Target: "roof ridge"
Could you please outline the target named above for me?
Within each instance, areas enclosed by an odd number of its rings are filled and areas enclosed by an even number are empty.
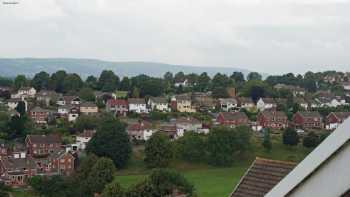
[[[290,161],[276,160],[259,157],[256,157],[255,160],[258,161],[264,161],[274,163],[279,163],[284,164],[295,165],[298,163]]]

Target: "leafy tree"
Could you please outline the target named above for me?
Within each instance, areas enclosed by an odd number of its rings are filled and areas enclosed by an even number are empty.
[[[293,146],[297,145],[299,142],[299,137],[295,129],[291,128],[288,128],[284,131],[283,136],[283,144]]]
[[[255,80],[262,80],[262,76],[258,73],[256,72],[252,72],[248,74],[247,79],[248,81]]]
[[[240,84],[244,82],[245,81],[244,76],[242,72],[233,72],[233,74],[229,77],[232,79],[237,83]]]
[[[315,147],[320,143],[320,139],[318,135],[317,135],[313,132],[309,132],[303,139],[303,146],[309,148]]]
[[[64,81],[67,75],[67,74],[64,70],[60,70],[56,72],[51,75],[51,82],[54,90],[61,93],[64,91]]]
[[[175,74],[174,79],[176,81],[182,81],[186,79],[186,77],[184,73],[183,72],[179,72]]]
[[[64,78],[63,87],[64,92],[75,92],[79,91],[79,89],[83,86],[83,82],[79,75],[75,74],[69,74]]]
[[[212,96],[215,98],[225,98],[229,97],[227,90],[225,87],[221,87],[219,86],[214,88],[213,89]]]
[[[17,76],[14,81],[14,85],[16,90],[20,89],[21,87],[25,87],[27,84],[27,80],[25,76],[23,75],[17,75]]]
[[[208,90],[210,86],[210,82],[211,80],[207,73],[205,72],[203,72],[203,73],[199,75],[198,80],[198,82],[196,86],[197,91],[203,92]]]
[[[10,196],[9,193],[12,189],[4,184],[2,181],[0,184],[0,197],[8,197]]]
[[[165,81],[172,83],[174,79],[174,77],[172,73],[170,72],[166,72],[163,77]]]
[[[268,151],[270,151],[272,149],[272,145],[270,137],[270,130],[268,129],[264,129],[264,135],[263,142],[262,144],[264,148]]]
[[[118,182],[114,181],[114,182],[107,184],[104,189],[101,195],[101,197],[126,197],[126,194],[123,188],[122,188]]]
[[[212,87],[213,91],[214,89],[219,87],[223,88],[227,88],[228,86],[232,86],[234,85],[232,80],[226,75],[224,74],[218,73],[213,77],[212,82]]]
[[[124,124],[117,120],[108,118],[103,120],[100,124],[95,135],[93,137],[89,142],[87,146],[87,152],[96,154],[98,156],[107,157],[112,159],[116,167],[119,168],[125,167],[130,157],[131,153],[131,146],[128,135],[126,132]]]
[[[90,187],[91,193],[100,193],[104,190],[105,185],[113,181],[115,173],[116,173],[116,169],[112,160],[107,158],[102,157],[97,160],[97,161],[91,169],[91,171],[88,176],[87,181],[89,183]]]
[[[85,129],[96,129],[99,124],[100,119],[98,117],[85,115],[82,115],[77,118],[77,119],[74,126],[77,130],[77,131],[81,132]]]
[[[23,116],[14,115],[16,116],[12,116],[9,123],[8,139],[23,138],[25,137],[27,133],[31,128],[30,121],[26,115],[21,115]]]
[[[50,177],[39,176],[35,176],[30,179],[29,180],[29,184],[36,192],[40,194],[40,196],[51,197],[66,197],[75,196],[75,191],[74,187],[71,187],[74,185],[68,184],[62,176],[56,176],[58,175]]]
[[[205,159],[206,152],[205,151],[206,144],[204,140],[199,134],[192,132],[186,132],[184,136],[177,140],[177,149],[178,153],[182,159],[183,159],[190,162],[197,162],[204,161]]]
[[[159,132],[158,132],[154,134],[153,134],[150,139],[146,142],[145,149],[145,159],[146,165],[150,168],[163,167],[167,167],[169,164],[173,156],[173,148],[171,143],[168,137],[163,134]]]
[[[16,109],[16,110],[21,116],[25,115],[26,111],[26,105],[24,101],[19,101],[15,109]]]
[[[132,92],[132,98],[139,98],[140,96],[140,90],[136,87],[135,86]]]
[[[181,174],[175,171],[167,169],[158,169],[153,171],[151,175],[144,181],[138,184],[132,188],[127,193],[127,197],[140,197],[138,196],[147,197],[154,197],[173,196],[175,191],[181,192],[179,193],[186,195],[184,196],[192,197],[196,196],[194,186],[186,180],[186,178]]]
[[[121,82],[120,81],[119,89],[123,91],[130,91],[131,87],[131,83],[130,79],[126,76],[124,77],[123,78]]]
[[[237,133],[235,129],[233,129],[225,127],[219,127],[212,129],[208,136],[207,147],[209,162],[210,164],[218,166],[227,166],[231,165],[234,159],[234,155],[239,152],[241,147],[238,145],[243,145],[244,138],[240,139],[239,138]],[[242,137],[244,136],[242,132]]]
[[[46,89],[50,88],[49,87],[50,75],[47,73],[43,71],[42,71],[38,73],[34,76],[34,77],[31,82],[33,87],[37,90]]]
[[[78,94],[80,98],[86,101],[95,101],[95,96],[93,90],[90,88],[82,88],[81,90],[80,88],[79,94]]]
[[[99,89],[105,92],[110,92],[114,91],[117,87],[119,83],[119,77],[116,75],[115,75],[113,71],[109,70],[103,70],[101,74],[100,75],[98,82]]]
[[[95,76],[89,75],[91,76],[88,76],[85,82],[85,83],[89,88],[93,89],[97,89],[98,87],[98,80]]]

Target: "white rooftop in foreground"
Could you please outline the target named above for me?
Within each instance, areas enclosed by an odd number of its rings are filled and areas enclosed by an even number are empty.
[[[326,197],[341,196],[350,189],[350,147],[349,143],[350,135],[350,119],[348,119],[328,137],[283,179],[265,196],[270,197],[295,196],[302,197],[306,196],[309,197]]]

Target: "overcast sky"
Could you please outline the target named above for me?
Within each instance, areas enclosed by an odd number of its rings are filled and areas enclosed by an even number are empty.
[[[178,64],[205,66],[228,66],[248,69],[268,73],[304,72],[308,70],[316,71],[330,69],[350,71],[350,0],[0,0],[0,57],[61,57],[94,58],[117,61],[149,61]],[[9,4],[15,2],[19,4]]]

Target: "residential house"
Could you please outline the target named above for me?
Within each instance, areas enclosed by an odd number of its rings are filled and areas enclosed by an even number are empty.
[[[176,119],[175,122],[177,133],[177,137],[182,137],[186,131],[187,132],[192,131],[197,133],[201,133],[202,130],[201,130],[203,126],[201,122],[197,119],[192,117],[180,117]]]
[[[342,84],[345,91],[350,91],[350,81],[346,81],[348,82],[343,82]]]
[[[79,116],[80,112],[79,107],[75,106],[72,106],[69,111],[68,116],[68,121],[71,122],[75,122],[76,120]]]
[[[96,104],[92,102],[82,102],[84,103],[80,104],[80,113],[86,115],[93,115],[98,113],[99,111],[99,110]]]
[[[131,124],[129,124],[127,128],[127,132],[131,140],[142,140],[147,141],[155,132],[155,130],[149,122],[143,121],[139,121],[139,122]]]
[[[59,105],[57,109],[57,113],[60,115],[67,115],[70,111],[72,107],[75,107],[72,105]]]
[[[237,111],[239,110],[238,103],[237,99],[235,98],[220,98],[218,99],[219,105],[221,110],[226,112],[233,111]]]
[[[80,105],[82,101],[81,100],[78,96],[63,96],[59,97],[57,101],[57,105]]]
[[[29,115],[34,122],[34,123],[39,124],[46,124],[51,120],[53,119],[52,114],[53,116],[53,112],[51,110],[40,108],[42,107],[37,106],[30,110]]]
[[[189,86],[189,82],[188,79],[178,79],[176,80],[175,81],[174,86],[177,87],[181,87],[179,86],[184,87],[188,87]]]
[[[150,97],[148,101],[148,105],[149,105],[151,110],[162,111],[162,112],[166,112],[170,111],[168,99],[167,101],[167,98],[163,97]]]
[[[293,95],[294,97],[299,96],[305,96],[306,90],[303,88],[297,86],[282,84],[276,84],[274,87],[275,89],[280,90],[282,89],[290,91]]]
[[[298,104],[303,110],[307,110],[309,107],[309,103],[304,99],[300,97],[295,97],[294,99],[294,103]]]
[[[129,112],[142,113],[148,113],[147,105],[146,104],[145,99],[141,98],[129,98],[128,100],[129,108]]]
[[[201,111],[207,112],[208,111],[215,109],[216,105],[216,102],[214,98],[212,98],[211,93],[208,93],[196,92],[192,94],[193,105],[196,110]]]
[[[25,111],[29,110],[28,109],[28,103],[25,99],[24,101],[24,98],[12,98],[7,100],[7,105],[10,110],[15,110],[19,102],[24,102],[25,106]]]
[[[348,104],[344,98],[340,96],[318,96],[320,97],[316,97],[315,100],[316,101],[318,102],[320,107],[336,107],[344,105],[348,105]]]
[[[255,160],[245,173],[236,186],[230,196],[231,197],[263,197],[288,174],[293,170],[296,165],[294,162],[280,161],[261,158],[256,158]]]
[[[175,102],[176,106],[176,111],[181,112],[192,113],[196,112],[196,110],[192,105],[192,100],[190,95],[186,94],[181,94],[183,95],[177,95],[171,99],[173,100],[171,101]]]
[[[340,124],[342,124],[346,119],[350,117],[350,112],[332,112],[325,118],[326,129],[331,130],[338,128]]]
[[[277,104],[273,98],[260,98],[257,102],[257,109],[261,111],[273,109],[276,109],[277,105]]]
[[[251,98],[247,97],[239,97],[237,98],[239,103],[240,108],[243,108],[248,110],[253,108],[255,107],[255,103],[254,102]]]
[[[34,161],[31,157],[27,158],[27,157],[23,158],[5,157],[0,160],[0,179],[5,185],[10,186],[24,186],[29,178],[36,175],[36,165]]]
[[[308,111],[310,112],[305,111],[303,112],[298,112],[294,114],[293,118],[293,122],[296,127],[300,128],[309,129],[316,128],[320,129],[323,128],[322,118],[319,112],[315,111]]]
[[[104,104],[107,100],[114,98],[113,97],[113,93],[109,92],[95,91],[94,90],[95,99],[98,100],[102,100]]]
[[[241,125],[245,125],[249,123],[249,120],[246,114],[242,112],[220,112],[216,119],[217,122],[221,125],[232,127],[238,126]]]
[[[90,129],[86,129],[81,133],[79,133],[76,137],[76,141],[75,139],[78,149],[81,150],[85,150],[88,142],[90,141],[93,136],[96,132],[96,130]]]
[[[286,176],[264,196],[269,197],[283,196],[298,197],[331,197],[336,196],[343,197],[350,196],[350,172],[349,168],[350,148],[350,120],[347,120],[333,132],[315,149]]]
[[[288,118],[284,112],[280,111],[262,111],[264,112],[260,112],[257,117],[257,124],[263,128],[280,129],[286,128],[288,125]]]
[[[57,149],[61,149],[61,140],[59,136],[55,135],[27,135],[25,142],[28,154],[35,157],[37,156],[41,157],[49,154]]]
[[[57,100],[59,96],[60,95],[55,92],[55,91],[42,90],[38,92],[35,97],[38,102],[42,103],[47,106],[50,106],[50,103],[56,103]]]
[[[106,104],[106,110],[109,112],[114,112],[115,114],[119,116],[119,115],[126,116],[128,112],[128,101],[123,99],[109,99]]]
[[[17,92],[16,94],[11,94],[11,98],[34,98],[36,94],[37,93],[35,88],[31,87],[21,87]]]
[[[177,128],[175,122],[174,124],[170,123],[164,123],[166,124],[161,124],[159,128],[159,132],[161,132],[166,135],[171,139],[176,139],[181,136],[183,136],[183,131],[182,133],[178,133]]]

